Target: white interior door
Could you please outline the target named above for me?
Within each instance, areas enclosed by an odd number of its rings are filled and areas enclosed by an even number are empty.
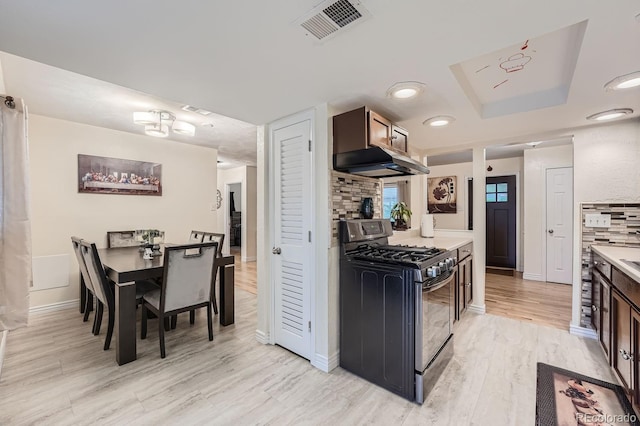
[[[274,210],[274,228],[273,269],[275,301],[275,343],[309,359],[311,354],[310,291],[311,233],[311,165],[310,140],[312,121],[307,119],[297,123],[274,129],[272,133],[274,160],[273,180]]]
[[[573,178],[572,167],[564,168],[548,169],[546,179],[546,210],[547,262],[546,281],[570,284],[572,283],[572,264],[573,196]]]

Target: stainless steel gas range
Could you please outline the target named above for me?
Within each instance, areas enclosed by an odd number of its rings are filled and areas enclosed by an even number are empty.
[[[453,355],[453,323],[455,312],[454,296],[456,279],[456,253],[436,248],[389,245],[388,237],[393,235],[390,220],[378,219],[341,221],[340,286],[340,364],[343,368],[410,400],[422,403]]]

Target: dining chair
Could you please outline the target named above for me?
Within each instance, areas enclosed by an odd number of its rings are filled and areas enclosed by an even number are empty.
[[[218,247],[216,255],[217,258],[222,257],[222,252],[225,234],[219,233],[214,233],[204,232],[204,242],[218,242]],[[212,286],[212,291],[211,300],[213,307],[214,313],[218,315],[218,310],[216,298],[215,284],[217,280],[217,276],[218,272],[217,267],[213,275],[211,284]]]
[[[80,241],[80,250],[83,258],[92,284],[97,306],[94,329],[94,334],[98,335],[100,330],[104,307],[106,306],[108,313],[108,325],[107,334],[105,339],[104,350],[108,350],[109,348],[113,333],[115,317],[115,300],[113,291],[106,275],[95,244],[82,240]]]
[[[146,339],[148,310],[152,312],[158,317],[158,327],[161,358],[165,358],[165,320],[180,313],[206,307],[207,312],[209,340],[213,340],[212,314],[210,301],[211,295],[211,282],[214,271],[214,264],[217,251],[217,242],[211,242],[165,247],[164,258],[164,272],[161,288],[147,293],[143,296],[142,313],[141,339]]]
[[[203,242],[207,243],[210,242],[218,242],[218,247],[216,253],[216,258],[222,257],[222,251],[225,234],[205,232],[203,232]],[[212,273],[211,289],[211,301],[213,308],[215,314],[218,315],[218,310],[216,296],[215,284],[217,280],[218,268],[215,268],[213,275]],[[173,316],[170,321],[170,328],[175,329],[177,325],[177,316]],[[190,310],[190,323],[193,324],[195,323],[195,310]]]
[[[189,242],[192,243],[201,243],[203,242],[203,238],[205,233],[201,231],[198,231],[192,230],[189,238]]]
[[[107,231],[107,248],[124,247],[134,247],[140,245],[140,241],[137,241],[136,238],[135,231]]]
[[[80,271],[80,274],[85,284],[85,301],[83,322],[89,321],[88,320],[89,315],[92,308],[94,291],[90,275],[87,269],[86,264],[81,251],[81,244],[82,240],[80,238],[72,236],[71,238],[74,251],[76,256]],[[96,321],[96,317],[94,317],[93,331],[95,331]]]

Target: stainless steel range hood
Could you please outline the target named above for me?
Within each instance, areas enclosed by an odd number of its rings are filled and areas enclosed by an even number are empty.
[[[429,173],[428,168],[424,165],[415,160],[388,149],[377,147],[370,147],[370,148],[347,152],[334,154],[333,161],[335,170],[348,173],[362,176],[379,178],[408,175],[425,174]]]

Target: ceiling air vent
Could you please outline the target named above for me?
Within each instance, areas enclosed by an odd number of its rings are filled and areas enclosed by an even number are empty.
[[[298,19],[295,23],[303,28],[307,35],[312,35],[319,41],[325,41],[333,37],[347,27],[351,28],[354,23],[363,21],[371,16],[369,12],[363,6],[360,1],[354,0],[330,0],[323,2],[308,13]]]

